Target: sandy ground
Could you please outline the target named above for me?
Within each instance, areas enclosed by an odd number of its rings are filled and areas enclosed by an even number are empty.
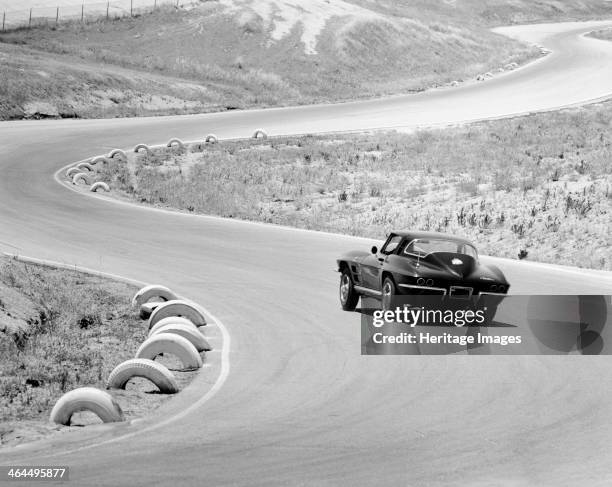
[[[373,11],[340,0],[332,2],[324,0],[314,0],[307,2],[303,2],[296,0],[222,0],[219,2],[228,7],[231,12],[241,12],[246,22],[248,18],[248,9],[263,19],[267,29],[271,30],[271,38],[275,41],[279,41],[288,35],[295,28],[299,26],[302,30],[301,40],[304,44],[304,51],[308,54],[317,54],[317,38],[332,17],[350,17],[356,21],[387,20],[386,16],[381,15]]]

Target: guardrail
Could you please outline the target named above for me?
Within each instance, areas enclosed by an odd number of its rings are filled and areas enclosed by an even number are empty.
[[[57,25],[61,22],[76,21],[84,22],[105,19],[114,19],[152,12],[163,6],[172,6],[179,8],[199,3],[199,1],[169,0],[109,0],[102,2],[85,2],[45,7],[32,7],[28,9],[6,9],[2,10],[1,32],[24,28],[30,28],[43,25]]]

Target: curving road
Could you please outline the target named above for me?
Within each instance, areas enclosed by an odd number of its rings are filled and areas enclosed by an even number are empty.
[[[444,124],[553,108],[609,96],[612,92],[612,44],[579,36],[601,23],[507,28],[507,33],[545,45],[554,52],[541,61],[483,83],[418,95],[344,104],[151,119],[0,123],[0,249],[82,265],[143,280],[161,282],[206,305],[226,324],[232,337],[231,372],[217,395],[180,419],[151,431],[145,422],[99,432],[97,439],[61,440],[0,452],[0,464],[69,464],[74,485],[391,485],[430,486],[611,485],[610,409],[612,377],[610,357],[500,356],[361,357],[358,317],[338,310],[334,258],[340,251],[369,244],[354,238],[153,210],[79,195],[55,183],[53,173],[66,163],[138,142],[159,143],[173,136],[192,140],[212,131],[223,137],[245,136],[261,125],[272,134]],[[611,274],[510,261],[501,261],[515,293],[612,293]],[[197,388],[171,402],[164,412],[180,410],[199,396]],[[110,442],[88,448],[80,447],[115,438]]]

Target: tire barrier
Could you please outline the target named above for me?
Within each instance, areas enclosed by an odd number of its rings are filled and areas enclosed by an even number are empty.
[[[123,150],[119,149],[112,149],[107,156],[108,159],[114,159],[118,154],[123,160],[127,161],[127,155]]]
[[[209,143],[211,144],[218,143],[218,137],[214,134],[211,133],[207,135],[205,139],[205,143]]]
[[[51,412],[50,417],[51,421],[63,425],[69,425],[73,414],[80,411],[90,411],[96,414],[104,423],[124,421],[123,413],[119,405],[109,393],[90,387],[82,387],[71,391],[63,395],[56,403]]]
[[[141,344],[136,354],[136,358],[145,358],[153,360],[158,355],[164,353],[169,353],[178,357],[183,365],[183,370],[193,370],[202,367],[202,360],[197,350],[191,342],[183,337],[173,333],[158,333],[151,337]]]
[[[108,163],[108,159],[104,156],[98,156],[93,158],[92,158],[90,162],[91,165],[95,165],[99,163],[103,163],[104,164]]]
[[[170,148],[174,146],[175,145],[177,145],[181,150],[185,148],[185,144],[180,139],[176,138],[171,138],[167,144],[167,147]]]
[[[212,349],[208,342],[199,330],[192,325],[170,323],[163,326],[156,328],[149,333],[149,337],[151,337],[163,333],[175,334],[183,337],[189,341],[194,346],[198,352],[208,351]]]
[[[90,190],[92,192],[97,192],[98,189],[102,189],[107,192],[110,192],[110,189],[107,183],[103,182],[95,182],[95,183],[91,185]]]
[[[257,129],[254,133],[252,137],[252,138],[256,139],[260,138],[265,139],[268,137],[267,133],[262,129]]]
[[[485,80],[485,76],[481,74],[479,74],[476,78],[477,81],[483,81]]]
[[[87,177],[86,173],[80,172],[76,174],[75,174],[72,179],[72,183],[75,185],[79,183],[77,182],[82,179],[85,184],[88,184]]]
[[[197,327],[206,325],[206,319],[203,311],[194,303],[182,300],[170,300],[160,305],[154,310],[149,319],[149,330],[159,321],[164,318],[172,316],[177,316],[187,318]]]
[[[152,326],[149,330],[149,337],[153,335],[159,328],[169,324],[179,324],[193,327],[196,331],[197,328],[192,321],[186,318],[182,317],[174,316],[169,316],[171,317],[164,318],[160,320]]]
[[[142,149],[144,149],[148,155],[149,154],[151,153],[151,150],[149,146],[145,144],[139,144],[135,146],[133,150],[136,154],[137,153]]]
[[[179,392],[179,386],[173,374],[162,364],[149,359],[139,358],[125,361],[117,366],[110,374],[106,383],[107,389],[115,388],[124,390],[129,380],[135,377],[139,377],[146,378],[156,386],[161,393],[172,394]]]
[[[75,167],[70,167],[66,172],[66,176],[70,178],[75,174],[81,172],[79,168]]]
[[[77,164],[76,168],[78,168],[81,170],[86,169],[91,172],[92,170],[93,172],[93,166],[90,164],[86,162],[82,162],[78,164]]]
[[[141,305],[147,302],[152,298],[160,298],[164,301],[177,300],[178,296],[168,288],[164,286],[160,285],[148,285],[139,290],[134,296],[132,300],[132,306],[136,307]]]
[[[139,311],[139,316],[142,320],[146,320],[149,319],[154,310],[162,304],[164,303],[162,302],[149,302],[141,304]]]

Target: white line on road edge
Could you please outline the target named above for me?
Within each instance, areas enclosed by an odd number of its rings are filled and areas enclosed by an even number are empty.
[[[40,455],[36,454],[36,458],[47,458],[65,455],[121,441],[165,426],[186,416],[204,404],[217,394],[227,379],[230,371],[230,363],[229,356],[231,340],[230,335],[223,323],[206,308],[202,306],[207,314],[220,329],[223,339],[223,345],[221,351],[221,370],[214,384],[202,397],[180,412],[161,421],[139,430],[124,434],[110,439],[92,443],[75,449]],[[72,270],[95,276],[103,277],[138,286],[145,286],[144,282],[113,274],[74,265],[2,252],[3,255],[25,263],[31,263],[53,268]],[[37,444],[37,442],[16,446],[8,451],[19,452],[22,448],[25,452],[27,448]],[[142,418],[136,418],[132,423],[142,421]]]

